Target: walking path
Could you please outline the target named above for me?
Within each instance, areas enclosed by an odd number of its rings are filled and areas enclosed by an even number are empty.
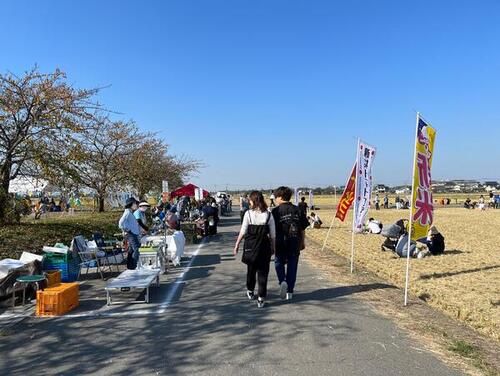
[[[366,304],[354,298],[357,291],[384,287],[376,284],[350,287],[336,287],[322,278],[304,262],[300,263],[298,281],[293,301],[280,301],[273,267],[270,274],[268,305],[261,310],[245,298],[245,266],[231,254],[239,224],[238,217],[222,219],[220,234],[207,243],[189,250],[195,255],[181,270],[167,275],[169,283],[152,297],[153,303],[149,305],[113,306],[109,309],[101,307],[89,312],[80,311],[70,316],[47,319],[31,317],[11,327],[0,339],[0,368],[5,375],[36,374],[79,375],[86,374],[109,375],[375,375],[461,375],[459,371],[450,368],[409,338],[389,320],[376,313]]]

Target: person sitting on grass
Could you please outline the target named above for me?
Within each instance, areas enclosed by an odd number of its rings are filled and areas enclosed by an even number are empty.
[[[485,200],[483,195],[481,195],[479,199],[478,206],[478,207],[480,210],[484,210],[486,209]]]
[[[310,225],[310,229],[311,228],[319,229],[323,223],[320,217],[315,212],[311,212],[311,214],[309,218]]]
[[[439,255],[444,253],[445,247],[445,241],[443,236],[434,225],[429,230],[426,238],[420,239],[418,241],[422,246],[416,245],[419,250],[416,255],[417,258],[421,258],[425,257],[429,255]]]
[[[381,222],[376,220],[373,218],[369,218],[369,219],[365,227],[365,232],[375,234],[380,234],[382,230],[383,226]]]

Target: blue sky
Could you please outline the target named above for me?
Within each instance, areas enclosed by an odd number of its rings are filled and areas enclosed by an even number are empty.
[[[99,99],[110,108],[136,120],[142,129],[156,132],[170,143],[172,153],[185,154],[205,162],[207,166],[192,180],[208,188],[290,185],[312,185],[343,184],[352,166],[357,136],[379,148],[373,171],[376,182],[390,184],[408,183],[411,177],[416,110],[437,129],[433,174],[434,179],[451,178],[500,179],[500,2],[494,0],[472,1],[217,1],[19,1],[1,3],[0,70],[20,73],[37,63],[44,72],[59,68],[67,72],[70,81],[79,87],[112,86],[102,91]]]

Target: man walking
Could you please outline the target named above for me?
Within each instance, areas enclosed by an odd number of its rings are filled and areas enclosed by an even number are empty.
[[[305,197],[301,197],[301,201],[298,204],[299,209],[301,213],[305,215],[307,218],[308,205],[305,201],[306,199]]]
[[[243,223],[243,219],[246,212],[247,210],[248,212],[249,208],[248,194],[243,194],[245,195],[240,196],[240,217],[241,223]]]
[[[277,206],[272,211],[273,216],[276,228],[276,241],[275,268],[280,286],[280,298],[290,300],[294,291],[295,286],[300,250],[304,249],[304,242],[305,230],[309,224],[306,215],[290,202],[293,192],[289,187],[281,186],[274,193]]]

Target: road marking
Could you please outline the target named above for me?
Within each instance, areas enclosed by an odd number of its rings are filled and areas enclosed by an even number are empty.
[[[161,304],[157,312],[160,314],[163,314],[171,303],[173,299],[176,295],[181,285],[184,281],[185,276],[188,270],[189,271],[194,260],[200,251],[203,246],[208,243],[203,240],[192,255],[192,257],[188,265],[173,283],[173,288],[169,292],[166,297],[165,301]]]

